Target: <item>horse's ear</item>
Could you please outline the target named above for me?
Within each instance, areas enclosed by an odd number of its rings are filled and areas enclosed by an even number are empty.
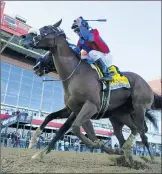
[[[57,28],[58,27],[59,27],[62,22],[62,18],[61,20],[54,24],[53,26]]]

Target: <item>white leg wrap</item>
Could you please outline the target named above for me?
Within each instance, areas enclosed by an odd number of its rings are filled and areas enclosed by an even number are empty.
[[[131,148],[131,147],[133,143],[136,139],[136,136],[137,138],[138,134],[135,135],[131,134],[130,135],[124,144],[122,148],[124,149],[128,149]]]

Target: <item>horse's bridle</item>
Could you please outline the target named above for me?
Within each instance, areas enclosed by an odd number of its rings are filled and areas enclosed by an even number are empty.
[[[44,32],[40,32],[39,35],[33,37],[33,42],[34,44],[32,45],[36,46],[36,44],[37,44],[45,37],[49,34],[51,34],[55,33],[54,36],[53,40],[54,38],[54,45],[55,43],[55,38],[61,35],[63,35],[65,38],[66,36],[63,30],[59,28],[57,28],[51,25],[52,26],[46,26],[43,28],[47,28],[43,30],[45,31]],[[48,30],[49,27],[50,27],[51,30]]]
[[[83,61],[80,59],[79,63],[77,65],[71,73],[66,79],[62,80],[42,80],[45,81],[59,81],[64,82],[70,79],[73,75],[81,63]],[[52,54],[52,56],[54,60],[54,56]],[[44,72],[45,75],[45,70],[43,70]]]
[[[58,33],[54,36],[53,40],[54,38],[54,45],[56,45],[55,42],[55,38],[61,35],[63,35],[65,38],[66,36],[63,30],[53,27],[55,26],[50,26],[51,28],[52,29],[51,32],[47,32],[42,35],[43,34],[41,34],[37,36],[33,37],[33,42],[35,47],[37,43],[39,43],[40,40],[44,38],[43,37],[47,36],[48,34],[52,34],[52,32],[52,31],[56,33]],[[79,62],[77,65],[71,73],[66,79],[60,80],[42,80],[45,81],[59,81],[64,82],[70,79],[78,68],[82,61],[81,58]],[[43,74],[47,73],[46,72],[45,68],[43,71]],[[53,60],[54,62],[54,57],[52,54]],[[49,68],[47,65],[47,69]]]

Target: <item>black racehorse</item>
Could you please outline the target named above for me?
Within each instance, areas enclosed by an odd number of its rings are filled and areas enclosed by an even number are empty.
[[[72,112],[69,119],[73,119],[71,127],[74,134],[84,143],[88,146],[96,146],[96,144],[102,145],[98,142],[99,143],[94,142],[81,133],[80,128],[96,114],[100,111],[101,104],[102,86],[97,73],[85,62],[81,61],[80,57],[76,55],[69,45],[66,39],[65,33],[59,27],[61,23],[61,19],[60,21],[53,25],[45,26],[40,29],[40,33],[36,36],[32,36],[32,38],[30,34],[23,36],[23,45],[26,47],[42,48],[40,49],[50,50],[53,56],[53,60],[57,71],[63,83],[65,104]],[[123,105],[130,99],[132,104],[132,109],[129,113],[130,115],[133,111],[134,119],[130,122],[129,120],[129,127],[131,127],[131,134],[125,142],[122,147],[124,151],[125,158],[130,165],[132,164],[131,146],[137,135],[144,131],[144,121],[145,115],[147,108],[151,108],[154,101],[154,94],[150,87],[144,79],[140,76],[132,72],[123,72],[124,76],[126,76],[130,82],[131,88],[129,89],[122,88],[112,91],[109,106],[107,111],[111,111]],[[51,150],[51,145],[50,145],[42,151],[38,153],[35,157],[42,157]]]

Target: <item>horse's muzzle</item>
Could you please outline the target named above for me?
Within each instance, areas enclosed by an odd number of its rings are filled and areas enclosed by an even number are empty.
[[[45,67],[40,63],[42,62],[38,62],[33,68],[33,70],[36,75],[41,77],[42,76],[49,73],[49,71],[47,67]]]

